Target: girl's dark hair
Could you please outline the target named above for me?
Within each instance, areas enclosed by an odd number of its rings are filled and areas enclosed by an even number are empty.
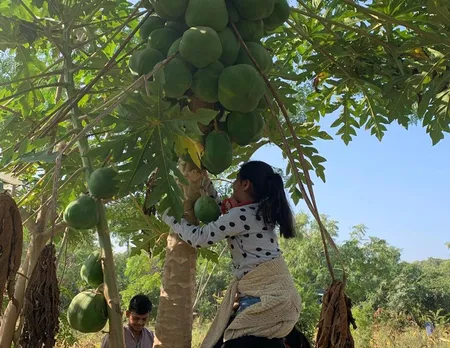
[[[284,184],[282,178],[279,174],[274,172],[273,168],[266,163],[261,161],[251,161],[244,164],[240,169],[238,176],[238,180],[249,180],[252,184],[252,189],[251,194],[257,203],[258,201],[260,204],[257,214],[262,217],[266,225],[274,225],[278,224],[280,228],[280,234],[286,238],[291,238],[295,236],[295,232],[292,213],[284,189]]]

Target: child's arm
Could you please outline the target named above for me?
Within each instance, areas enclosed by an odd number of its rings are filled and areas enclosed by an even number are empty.
[[[239,209],[233,209],[227,214],[223,215],[217,220],[201,227],[192,225],[190,224],[184,219],[179,223],[172,217],[165,213],[162,218],[182,240],[194,247],[208,247],[224,239],[238,234],[250,228],[249,226],[245,224],[246,218]]]
[[[207,187],[205,191],[206,191],[207,195],[215,200],[219,206],[220,207],[222,200],[218,195],[218,194],[211,180],[210,182],[210,179]]]

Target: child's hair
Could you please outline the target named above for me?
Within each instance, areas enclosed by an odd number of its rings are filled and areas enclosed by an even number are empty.
[[[252,184],[252,189],[251,194],[256,201],[260,203],[260,207],[256,214],[261,215],[266,225],[271,224],[273,225],[278,224],[280,228],[280,234],[286,238],[291,238],[295,236],[295,232],[292,213],[284,189],[284,184],[282,178],[279,174],[274,172],[273,168],[264,162],[260,161],[249,161],[240,168],[238,175],[238,180],[249,180]]]
[[[128,310],[135,313],[139,315],[143,315],[151,312],[152,308],[152,303],[151,301],[146,295],[142,294],[138,294],[133,297],[130,301]]]

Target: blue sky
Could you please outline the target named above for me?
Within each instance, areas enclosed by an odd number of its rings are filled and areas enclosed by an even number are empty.
[[[318,141],[315,145],[321,155],[326,158],[326,184],[316,177],[314,186],[318,207],[320,212],[339,222],[339,240],[346,239],[353,225],[364,224],[368,227],[368,235],[375,236],[386,240],[392,245],[402,249],[402,258],[406,261],[422,260],[430,257],[449,258],[450,252],[444,244],[450,241],[450,139],[448,135],[434,147],[429,136],[421,126],[414,126],[407,130],[397,125],[391,125],[381,142],[367,131],[361,131],[347,147],[339,137],[334,135],[337,130],[328,128],[336,116],[330,115],[321,122],[323,129],[333,136],[334,140]],[[274,166],[284,168],[286,164],[278,147],[271,146],[260,149],[254,154],[253,159],[263,160]],[[299,203],[295,211],[309,211],[304,203]]]

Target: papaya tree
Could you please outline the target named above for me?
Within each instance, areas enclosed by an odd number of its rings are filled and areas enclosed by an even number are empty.
[[[138,19],[148,12],[132,6],[127,1],[90,1],[79,3],[68,1],[4,1],[0,6],[2,10],[0,23],[1,49],[13,62],[11,71],[4,72],[0,94],[2,135],[1,152],[2,171],[13,173],[22,179],[24,186],[17,192],[25,223],[33,222],[35,215],[39,213],[36,231],[30,228],[33,237],[22,269],[25,273],[25,277],[18,276],[15,292],[19,307],[11,302],[2,318],[0,346],[10,347],[26,288],[26,276],[30,274],[42,248],[50,238],[48,212],[51,190],[51,179],[56,157],[62,154],[63,164],[60,172],[58,196],[59,218],[63,226],[62,211],[68,203],[87,191],[86,182],[93,170],[106,164],[93,161],[89,153],[91,144],[97,138],[92,134],[79,134],[84,125],[91,122],[103,109],[104,100],[120,92],[119,86],[126,85],[128,76],[120,72],[128,67],[123,58],[128,56],[125,48],[138,30]],[[123,347],[122,320],[110,238],[102,200],[96,202],[100,217],[97,227],[102,255],[112,346]]]
[[[270,143],[280,146],[289,160],[286,184],[295,203],[304,199],[318,221],[323,238],[327,238],[313,194],[309,171],[313,170],[324,181],[323,159],[312,145],[315,139],[331,139],[316,123],[335,110],[341,113],[334,124],[345,142],[349,142],[356,128],[364,126],[381,139],[387,124],[395,121],[406,127],[414,120],[421,120],[435,143],[448,131],[448,76],[446,60],[448,53],[448,5],[438,0],[403,2],[392,1],[370,4],[349,0],[297,2],[291,10],[286,1],[265,1],[259,6],[220,0],[207,2],[207,12],[203,1],[150,1],[154,9],[138,11],[144,3],[132,8],[124,1],[65,1],[25,0],[17,2],[10,0],[1,3],[1,48],[14,57],[16,73],[3,85],[0,97],[3,132],[1,163],[4,169],[26,178],[33,188],[31,193],[25,194],[24,207],[39,209],[35,198],[48,191],[48,177],[58,153],[51,149],[65,141],[61,183],[69,183],[57,201],[62,207],[86,189],[86,180],[94,168],[112,164],[118,170],[121,181],[120,197],[146,188],[148,194],[143,209],[160,213],[169,207],[177,220],[184,215],[194,223],[193,204],[204,192],[210,176],[248,159],[256,149]],[[190,347],[196,251],[173,234],[168,232],[165,266],[156,329],[157,347]],[[101,218],[99,237],[104,253],[106,285],[111,299],[109,315],[112,335],[120,335],[118,302],[110,244],[103,203],[98,201]],[[307,96],[306,113],[299,118],[299,91],[311,78],[315,90]],[[153,217],[148,217],[149,227],[158,224]],[[332,278],[334,270],[327,262]]]

